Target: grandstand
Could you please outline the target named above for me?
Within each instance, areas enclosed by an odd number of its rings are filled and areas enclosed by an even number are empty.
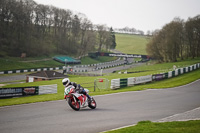
[[[68,56],[54,56],[53,59],[61,63],[66,64],[81,64],[81,61]]]

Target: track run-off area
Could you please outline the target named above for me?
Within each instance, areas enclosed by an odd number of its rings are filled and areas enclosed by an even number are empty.
[[[141,91],[136,91],[94,96],[97,103],[97,108],[93,110],[88,108],[81,109],[80,111],[75,111],[71,109],[66,101],[64,100],[45,102],[27,104],[10,106],[0,107],[0,132],[5,133],[33,133],[37,132],[48,133],[61,133],[65,132],[74,133],[96,133],[121,127],[129,125],[135,124],[140,121],[146,120],[155,121],[177,114],[185,112],[200,107],[200,79],[187,85],[182,86],[173,88],[161,89],[152,89]]]

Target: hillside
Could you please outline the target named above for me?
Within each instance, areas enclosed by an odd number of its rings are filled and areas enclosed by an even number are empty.
[[[146,55],[146,44],[148,43],[149,39],[149,37],[138,35],[122,34],[115,34],[116,38],[116,44],[117,42],[116,50],[120,51],[124,53],[131,54],[141,54]]]

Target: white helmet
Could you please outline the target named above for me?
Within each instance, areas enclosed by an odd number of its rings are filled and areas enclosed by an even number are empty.
[[[62,81],[62,82],[64,86],[68,86],[70,82],[69,78],[64,78]]]

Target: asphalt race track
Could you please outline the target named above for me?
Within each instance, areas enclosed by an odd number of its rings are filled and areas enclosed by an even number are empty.
[[[128,92],[94,97],[97,103],[97,109],[93,110],[86,108],[79,111],[75,111],[71,109],[68,105],[65,100],[46,102],[12,106],[4,107],[0,107],[0,132],[3,133],[67,133],[95,133],[103,131],[137,123],[138,121],[147,120],[155,121],[172,115],[185,112],[191,110],[195,108],[200,107],[200,80],[192,83],[184,86],[174,88],[164,89],[153,89],[142,91]]]

